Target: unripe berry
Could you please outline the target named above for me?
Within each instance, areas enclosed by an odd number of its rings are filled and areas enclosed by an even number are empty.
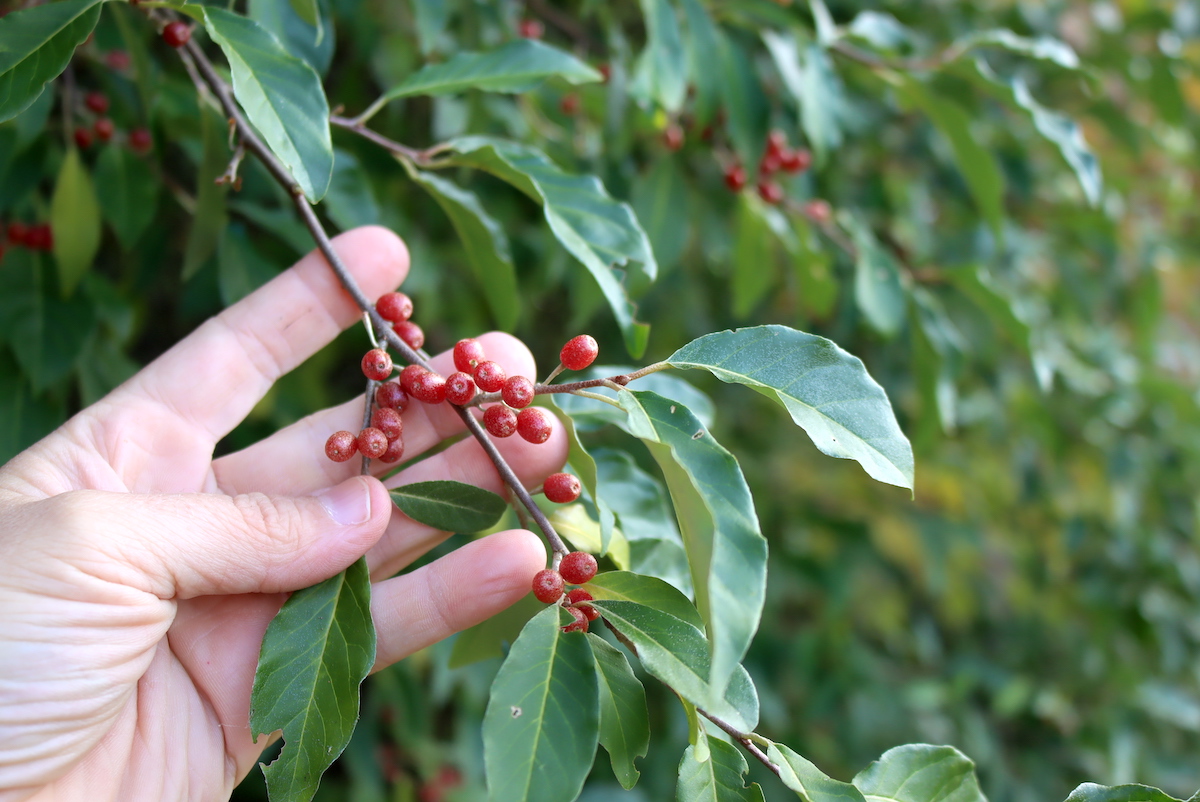
[[[408,395],[397,381],[389,381],[382,384],[376,389],[375,402],[378,407],[395,409],[402,411],[407,408],[409,401]]]
[[[458,341],[453,348],[453,358],[456,369],[464,373],[472,375],[479,364],[486,360],[484,348],[478,340],[471,338],[467,338]]]
[[[387,449],[378,459],[383,462],[388,463],[394,463],[400,461],[404,454],[404,444],[403,437],[397,437],[396,439],[389,441]]]
[[[365,456],[373,459],[381,457],[386,451],[389,444],[388,439],[384,432],[374,427],[369,427],[362,430],[357,437],[358,450]]]
[[[333,433],[328,439],[325,445],[325,453],[328,458],[336,462],[345,462],[352,458],[358,450],[356,436],[352,433],[344,430]]]
[[[763,180],[758,183],[757,188],[758,193],[761,199],[769,204],[775,205],[781,203],[784,197],[784,190],[778,182]]]
[[[581,493],[581,483],[577,477],[568,473],[555,473],[547,477],[542,488],[547,499],[556,503],[570,503],[578,499]]]
[[[136,153],[144,155],[149,152],[152,146],[152,137],[148,129],[144,128],[138,128],[130,131],[128,138],[128,142],[131,149]]]
[[[502,438],[511,436],[517,431],[518,423],[518,416],[513,410],[502,404],[496,404],[489,407],[484,411],[483,420],[486,430],[493,436]]]
[[[565,582],[559,572],[552,569],[544,569],[536,573],[532,581],[532,589],[535,596],[539,601],[549,604],[558,601],[562,596]]]
[[[541,408],[529,407],[520,411],[517,415],[517,430],[521,437],[530,443],[539,444],[547,441],[553,429],[552,417]]]
[[[576,371],[585,369],[593,363],[598,354],[598,345],[595,339],[589,335],[583,334],[573,338],[566,343],[560,351],[560,360],[565,369]]]
[[[389,441],[395,440],[403,435],[403,420],[401,415],[395,408],[381,407],[374,410],[371,420],[371,426],[383,432]]]
[[[415,380],[411,395],[418,400],[430,404],[438,404],[446,400],[446,381],[442,376],[434,372],[426,371]]]
[[[449,402],[458,406],[463,406],[469,403],[474,398],[476,391],[476,386],[472,377],[468,374],[460,371],[452,374],[446,379],[446,398]]]
[[[390,292],[380,296],[375,305],[376,311],[387,321],[396,323],[408,320],[411,316],[413,309],[412,301],[406,294],[399,292]]]
[[[362,371],[366,377],[375,381],[384,381],[391,375],[393,367],[391,356],[385,350],[376,348],[368,351],[362,359],[361,364]]]
[[[665,130],[663,134],[663,141],[667,148],[672,151],[677,151],[681,149],[684,143],[685,136],[682,128],[676,123],[671,123]]]
[[[501,390],[507,378],[506,370],[497,363],[492,361],[485,361],[478,364],[474,372],[474,379],[480,390],[487,392],[497,392]]]
[[[96,138],[102,142],[106,142],[110,140],[115,132],[115,128],[112,120],[103,116],[95,121],[93,128]]]
[[[417,364],[410,364],[403,369],[400,374],[399,381],[402,390],[410,396],[414,396],[414,388],[419,377],[429,371],[424,367]]]
[[[179,21],[175,21],[167,24],[162,31],[162,39],[169,46],[175,48],[181,47],[190,40],[191,32],[191,28],[186,23]]]
[[[395,332],[408,346],[414,350],[420,350],[423,346],[425,342],[425,336],[421,327],[410,320],[406,320],[395,323],[393,327]]]
[[[732,191],[737,192],[741,190],[746,186],[747,180],[747,175],[745,169],[740,165],[735,164],[728,168],[724,174],[724,180],[727,187]]]
[[[811,164],[811,153],[805,149],[797,149],[795,150],[787,150],[781,156],[780,160],[781,168],[788,173],[798,173],[808,169]]]
[[[109,101],[106,95],[100,92],[93,91],[86,94],[84,100],[86,107],[97,115],[102,115],[106,113],[109,107]]]
[[[93,143],[93,134],[88,128],[76,128],[73,133],[74,142],[79,149],[84,150],[90,148]]]
[[[501,391],[503,401],[509,406],[515,409],[521,409],[528,406],[532,402],[534,395],[534,383],[525,376],[515,375],[507,379]]]
[[[568,584],[583,584],[589,582],[597,573],[598,565],[595,557],[588,553],[575,551],[568,554],[560,562],[559,571]]]
[[[589,620],[585,612],[579,608],[571,606],[566,608],[576,620],[571,623],[562,627],[563,633],[578,632],[587,632],[589,627]]]

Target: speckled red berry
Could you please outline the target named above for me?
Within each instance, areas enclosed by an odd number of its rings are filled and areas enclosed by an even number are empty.
[[[389,381],[382,384],[376,389],[375,402],[378,407],[395,409],[402,411],[407,408],[409,401],[408,395],[397,381]]]
[[[390,440],[387,449],[378,459],[385,463],[394,463],[400,461],[404,454],[404,442],[403,437],[399,437],[393,440]]]
[[[528,406],[532,402],[534,395],[534,383],[526,377],[517,375],[509,377],[502,387],[501,394],[503,401],[509,406],[515,409],[521,409]]]
[[[578,499],[581,493],[581,483],[577,477],[568,473],[555,473],[547,477],[542,488],[547,499],[556,503],[569,503]]]
[[[429,371],[424,367],[417,364],[410,364],[403,369],[400,374],[399,381],[402,390],[410,396],[414,395],[413,390],[419,377]]]
[[[109,105],[109,101],[106,95],[100,92],[93,91],[86,94],[84,100],[86,107],[97,115],[103,115],[108,111]]]
[[[393,326],[395,332],[409,347],[415,350],[420,350],[423,346],[425,342],[425,335],[421,327],[410,320],[396,322]]]
[[[589,627],[589,620],[585,612],[578,607],[566,607],[567,611],[576,619],[572,623],[562,627],[563,633],[578,632],[587,632]]]
[[[384,381],[391,375],[393,367],[392,359],[386,351],[377,348],[369,350],[362,358],[361,365],[363,373],[366,377],[375,381]]]
[[[410,395],[417,400],[430,404],[438,404],[446,400],[446,381],[441,375],[427,370],[415,380]]]
[[[458,340],[453,349],[453,357],[456,370],[472,375],[479,364],[486,360],[484,348],[478,340],[471,338]]]
[[[593,621],[600,617],[599,611],[592,605],[586,603],[594,600],[593,596],[587,591],[581,588],[576,588],[567,593],[567,604],[576,607],[583,612],[589,621]]]
[[[589,553],[576,551],[568,554],[560,562],[559,571],[567,583],[579,585],[589,582],[597,573],[598,565],[595,557]]]
[[[368,457],[373,459],[381,457],[386,451],[389,443],[386,434],[378,428],[368,427],[360,431],[357,440],[358,451]]]
[[[191,36],[191,27],[182,21],[175,21],[167,24],[162,31],[162,39],[169,46],[175,48],[181,47],[189,41]]]
[[[452,374],[446,378],[446,398],[449,402],[458,406],[463,406],[469,403],[474,398],[476,391],[476,386],[472,377],[467,373],[459,371]]]
[[[394,408],[380,407],[374,410],[371,420],[371,426],[382,431],[390,441],[403,436],[403,420],[401,414]]]
[[[552,416],[544,410],[536,407],[528,407],[520,411],[517,415],[517,432],[525,440],[531,443],[538,444],[544,443],[548,440],[553,429]]]
[[[333,433],[328,439],[325,445],[325,453],[328,458],[336,462],[345,462],[352,458],[357,452],[357,439],[353,433],[344,430]]]
[[[535,596],[539,601],[549,604],[557,601],[562,597],[564,586],[564,580],[560,573],[552,569],[544,569],[536,573],[532,581],[532,589]]]
[[[484,411],[483,420],[486,430],[493,436],[502,438],[511,436],[517,431],[518,421],[517,415],[513,410],[502,404],[496,404],[489,407]]]
[[[474,379],[479,389],[485,392],[499,392],[503,387],[507,377],[506,371],[498,363],[491,361],[485,361],[478,364],[474,372]]]
[[[584,334],[574,337],[565,344],[560,351],[560,361],[566,369],[576,371],[585,369],[593,363],[598,354],[598,345],[595,339],[589,335]]]
[[[401,292],[389,292],[379,297],[376,302],[375,307],[380,316],[389,322],[396,323],[408,320],[411,316],[413,309],[413,304],[409,296]]]

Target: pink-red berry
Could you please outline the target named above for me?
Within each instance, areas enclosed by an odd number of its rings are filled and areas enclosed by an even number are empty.
[[[403,369],[400,374],[399,381],[402,390],[410,396],[414,396],[414,390],[416,383],[420,376],[428,372],[428,370],[422,366],[417,364],[410,364]]]
[[[484,411],[483,420],[486,430],[493,436],[502,438],[511,436],[517,431],[518,423],[518,416],[513,410],[502,404],[496,404],[489,407]]]
[[[100,92],[93,91],[86,94],[84,100],[86,107],[97,115],[102,115],[106,113],[109,107],[109,101],[106,95]]]
[[[93,135],[92,131],[86,128],[76,128],[73,133],[74,142],[80,150],[85,150],[91,147],[93,143]]]
[[[189,41],[191,36],[191,27],[182,21],[175,21],[167,24],[162,31],[162,39],[169,46],[175,48],[181,47]]]
[[[375,381],[383,381],[390,377],[393,367],[391,356],[385,350],[376,348],[368,351],[362,359],[361,364],[362,371],[366,377]]]
[[[578,499],[581,493],[581,483],[577,477],[568,473],[555,473],[547,477],[542,488],[547,499],[556,503],[569,503]]]
[[[371,420],[371,426],[383,432],[389,441],[395,440],[403,435],[403,420],[401,414],[395,408],[381,407],[374,410]]]
[[[724,174],[724,180],[727,187],[732,191],[736,192],[740,191],[746,186],[747,180],[747,175],[745,169],[740,165],[735,164],[729,167]]]
[[[333,433],[327,440],[325,447],[325,455],[334,462],[345,462],[352,458],[358,450],[356,436],[352,433],[344,430]]]
[[[581,588],[576,588],[567,593],[567,604],[576,607],[581,610],[589,621],[593,621],[600,617],[600,612],[592,605],[586,603],[594,600],[594,597],[588,592]]]
[[[663,134],[663,140],[666,147],[672,151],[677,151],[681,149],[684,143],[685,137],[683,129],[676,123],[671,123],[665,130]]]
[[[532,589],[535,596],[539,601],[549,604],[557,601],[563,596],[564,580],[560,573],[552,569],[544,569],[536,573],[532,581]]]
[[[453,349],[453,360],[457,370],[472,375],[479,364],[486,360],[484,348],[478,340],[471,338],[458,340]]]
[[[598,565],[595,557],[588,553],[575,551],[568,554],[560,562],[559,571],[568,584],[584,584],[590,581],[597,573]]]
[[[402,437],[397,438],[389,441],[387,449],[378,459],[383,462],[388,463],[394,463],[401,460],[404,454],[404,442]]]
[[[502,387],[501,394],[503,401],[509,406],[515,409],[521,409],[528,406],[532,402],[534,395],[534,383],[525,376],[516,375],[508,378]]]
[[[375,307],[380,316],[389,322],[396,323],[408,320],[411,316],[413,309],[412,301],[407,295],[401,292],[388,292],[378,298]]]
[[[782,157],[779,153],[768,151],[763,157],[759,166],[759,172],[760,178],[765,178],[771,176],[780,170],[782,166]]]
[[[368,457],[373,459],[381,457],[386,451],[389,443],[386,434],[378,428],[368,427],[360,431],[357,440],[358,451]]]
[[[494,361],[483,361],[475,368],[474,379],[479,389],[485,392],[498,392],[503,388],[507,375],[503,367]]]
[[[469,403],[474,398],[476,391],[476,386],[472,377],[467,373],[459,371],[451,374],[446,380],[446,398],[449,402],[458,406],[463,406]]]
[[[786,149],[788,144],[786,134],[782,131],[778,129],[774,129],[768,134],[766,153],[771,155],[778,156]]]
[[[584,334],[574,337],[565,344],[560,351],[560,361],[566,369],[576,371],[585,369],[593,363],[598,354],[598,345],[595,339],[589,335]]]
[[[96,120],[93,127],[93,130],[97,139],[102,142],[106,142],[111,139],[115,131],[114,122],[105,116]]]
[[[830,222],[832,218],[832,210],[830,204],[826,201],[822,199],[815,199],[808,202],[804,205],[804,213],[815,222],[819,224],[824,224]]]
[[[531,39],[540,39],[544,34],[544,26],[542,22],[536,19],[527,18],[521,20],[518,25],[518,33],[522,38]]]
[[[394,409],[402,411],[407,408],[409,401],[408,395],[397,381],[389,381],[381,384],[376,390],[375,400],[377,407]]]
[[[415,350],[420,350],[423,346],[425,342],[425,335],[421,327],[410,320],[396,322],[393,326],[395,333],[411,348]]]
[[[562,627],[563,633],[578,632],[587,632],[589,627],[589,620],[586,613],[578,607],[571,606],[566,608],[571,615],[576,619],[573,622]]]
[[[144,128],[137,128],[129,132],[128,141],[130,147],[135,153],[142,154],[146,154],[151,150],[152,144],[152,136],[148,129]]]
[[[781,185],[774,181],[766,180],[760,180],[757,186],[757,190],[759,195],[762,200],[769,204],[776,205],[782,202],[784,195],[784,191]]]
[[[798,149],[794,150],[788,150],[783,153],[780,158],[780,165],[783,171],[789,173],[798,173],[807,170],[811,164],[811,153],[805,149]]]
[[[580,105],[580,100],[578,94],[572,92],[564,95],[560,100],[560,109],[564,115],[571,116],[575,115],[579,111]]]
[[[446,400],[446,381],[441,375],[430,371],[426,371],[415,379],[410,395],[420,401],[430,404],[438,404]]]
[[[131,63],[131,57],[128,52],[121,50],[114,50],[105,54],[104,59],[105,64],[112,70],[121,71],[128,69]]]
[[[517,413],[517,431],[523,439],[531,443],[540,444],[547,441],[553,429],[552,419],[549,413],[538,407],[528,407]]]

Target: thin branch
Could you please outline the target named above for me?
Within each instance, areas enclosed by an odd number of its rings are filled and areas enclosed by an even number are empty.
[[[329,119],[331,125],[354,132],[394,154],[414,163],[419,166],[427,166],[437,154],[445,150],[447,146],[443,144],[438,144],[424,150],[413,148],[391,139],[365,126],[359,118],[352,119],[332,114]]]
[[[738,730],[730,724],[715,716],[697,707],[696,712],[706,718],[734,739],[744,748],[777,776],[782,777],[781,767],[774,763],[769,758],[755,742],[757,736],[753,733],[744,733]]]
[[[944,50],[929,57],[909,59],[885,59],[855,46],[844,40],[838,40],[831,45],[830,49],[848,59],[877,70],[882,69],[909,72],[925,72],[938,69],[963,55],[970,46],[970,43],[962,43],[949,46]]]

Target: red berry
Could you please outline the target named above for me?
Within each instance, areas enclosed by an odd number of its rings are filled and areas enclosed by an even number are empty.
[[[420,350],[423,346],[425,342],[425,336],[423,331],[420,326],[409,320],[396,322],[393,327],[396,334],[407,344],[414,350]]]
[[[459,340],[455,345],[453,351],[454,364],[457,370],[469,374],[473,374],[477,366],[486,359],[484,348],[478,340],[471,338]]]
[[[502,399],[507,405],[515,409],[521,409],[528,406],[532,402],[534,395],[534,383],[525,376],[515,375],[507,379],[501,390]]]
[[[333,433],[328,439],[325,445],[325,452],[327,457],[336,462],[345,462],[352,458],[358,450],[357,439],[353,433],[344,430]]]
[[[179,21],[175,21],[167,24],[162,31],[162,39],[169,46],[175,48],[181,47],[189,41],[191,34],[191,28],[186,23]]]
[[[418,400],[430,404],[436,404],[445,401],[447,397],[446,382],[443,376],[434,372],[427,371],[415,379],[413,388],[409,394]]]
[[[611,65],[607,63],[602,63],[597,68],[598,71],[602,76],[603,83],[607,83],[611,78]]]
[[[362,430],[357,437],[357,443],[358,449],[363,455],[373,459],[381,457],[387,450],[389,443],[387,436],[383,431],[373,427],[369,427]]]
[[[683,147],[685,137],[683,129],[676,123],[671,123],[665,130],[663,134],[663,141],[666,147],[672,151],[677,151]]]
[[[88,128],[76,128],[73,133],[74,142],[78,148],[82,150],[90,148],[93,143],[93,134]]]
[[[493,436],[502,438],[510,436],[516,432],[518,424],[517,414],[513,410],[502,404],[496,404],[489,407],[484,411],[483,420],[486,430]]]
[[[476,387],[474,380],[469,374],[462,372],[455,372],[446,378],[446,398],[449,402],[458,406],[463,406],[469,403],[475,397]]]
[[[12,245],[21,246],[26,245],[29,231],[29,227],[20,222],[13,222],[8,225],[7,236],[9,241]]]
[[[113,121],[105,116],[96,120],[93,127],[96,138],[102,142],[108,142],[112,137],[115,131]]]
[[[743,189],[747,182],[747,177],[745,169],[740,165],[735,164],[728,168],[724,174],[724,180],[727,187],[732,191],[737,192]]]
[[[131,58],[127,51],[120,50],[109,51],[104,57],[104,61],[110,69],[120,71],[127,69],[131,63]]]
[[[403,432],[403,420],[400,413],[396,409],[385,407],[374,409],[371,420],[371,426],[382,431],[390,442],[402,436]]]
[[[780,158],[780,165],[783,170],[788,173],[798,173],[807,170],[811,163],[811,153],[805,149],[798,149],[794,150],[788,150],[783,153]]]
[[[391,292],[380,296],[375,305],[376,311],[387,321],[396,323],[408,320],[411,316],[413,309],[412,301],[406,294],[399,292]]]
[[[547,441],[553,429],[552,417],[544,410],[536,407],[528,407],[520,411],[517,415],[517,431],[523,439],[531,443],[540,444]]]
[[[390,377],[393,369],[392,359],[386,351],[376,348],[368,351],[362,359],[361,366],[363,373],[366,377],[375,381],[384,381]]]
[[[576,476],[566,473],[556,473],[549,476],[544,482],[543,490],[547,499],[556,503],[569,503],[578,499],[581,492],[581,483]]]
[[[779,157],[786,148],[788,144],[786,134],[782,131],[778,129],[774,129],[768,134],[766,153]]]
[[[536,19],[522,19],[518,25],[518,33],[522,38],[533,39],[540,39],[544,34],[544,27],[542,22]]]
[[[389,441],[387,449],[378,459],[383,462],[388,463],[394,463],[400,461],[404,454],[404,442],[402,436]]]
[[[144,128],[138,128],[130,131],[128,139],[129,145],[132,150],[137,153],[142,154],[148,153],[152,146],[152,137],[148,129]]]
[[[759,167],[759,175],[762,177],[768,177],[779,171],[782,165],[781,156],[775,153],[767,152],[763,157]]]
[[[105,114],[109,107],[109,101],[106,95],[100,92],[93,91],[86,94],[84,100],[86,107],[96,114],[101,115]]]
[[[492,361],[485,361],[478,364],[474,372],[474,379],[480,390],[487,392],[497,392],[501,390],[507,378],[506,370],[497,363]]]
[[[819,224],[829,223],[832,218],[832,210],[829,203],[822,199],[816,199],[808,202],[804,205],[804,213],[815,222]]]
[[[595,339],[589,335],[584,334],[574,337],[565,344],[560,351],[560,361],[566,369],[576,371],[585,369],[593,363],[598,354],[598,345]]]
[[[570,553],[563,558],[559,566],[559,570],[566,582],[570,584],[584,584],[590,581],[597,573],[598,565],[595,557],[588,553],[575,551]]]
[[[575,93],[568,93],[561,98],[560,103],[560,109],[564,115],[573,116],[579,111],[580,105],[580,101],[579,96]]]
[[[784,197],[784,192],[782,186],[776,182],[767,180],[760,180],[757,186],[757,190],[761,199],[767,203],[772,205],[781,203]]]
[[[567,601],[569,605],[574,606],[581,610],[589,621],[593,621],[600,617],[600,612],[592,605],[584,603],[594,600],[593,596],[585,590],[581,588],[577,588],[570,591],[567,595]]]
[[[32,250],[47,251],[53,250],[53,232],[49,224],[38,224],[30,226],[24,240],[26,246]]]
[[[589,620],[585,612],[579,608],[571,606],[566,608],[576,620],[571,623],[562,627],[563,633],[576,632],[588,632]]]
[[[423,366],[416,364],[410,364],[401,371],[399,381],[402,390],[410,396],[414,396],[414,388],[419,377],[428,371]]]
[[[534,576],[532,583],[533,593],[538,600],[548,604],[558,601],[563,593],[564,581],[559,572],[552,569],[543,569]]]
[[[408,395],[398,382],[391,381],[381,384],[376,391],[375,402],[378,407],[396,409],[401,411],[407,408],[409,401]]]

